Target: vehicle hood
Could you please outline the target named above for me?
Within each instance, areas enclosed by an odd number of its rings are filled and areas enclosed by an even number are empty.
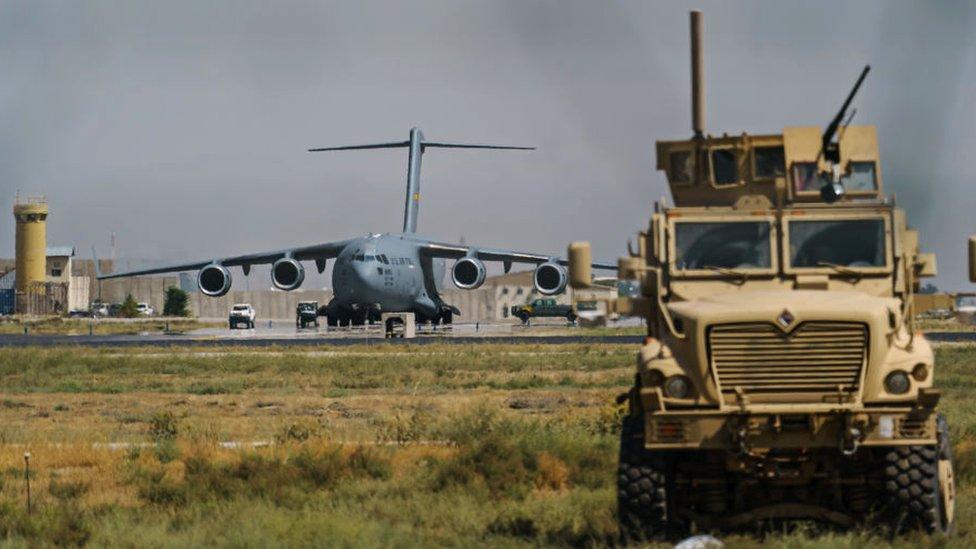
[[[797,326],[803,322],[812,320],[831,321],[864,322],[874,328],[889,328],[890,317],[899,318],[900,314],[899,300],[893,298],[872,296],[854,291],[778,290],[715,294],[697,299],[668,304],[668,308],[674,316],[702,327],[713,324],[764,321],[776,324],[780,318],[791,318],[787,329]]]

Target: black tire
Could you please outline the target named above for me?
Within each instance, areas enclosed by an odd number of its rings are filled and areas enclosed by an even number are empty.
[[[232,322],[229,322],[229,329],[232,330],[236,329],[236,324]]]
[[[520,312],[517,316],[521,321],[523,324],[527,324],[530,318],[528,314],[524,312]]]
[[[334,315],[326,315],[326,320],[327,326],[333,327],[338,326],[338,320],[336,316]]]
[[[566,319],[571,323],[575,323],[577,318],[577,317],[573,312],[569,312],[568,314],[567,312]]]
[[[927,533],[951,534],[955,529],[954,512],[955,489],[951,474],[947,485],[940,483],[940,460],[947,462],[951,473],[952,455],[947,422],[941,414],[937,418],[937,444],[894,447],[885,449],[882,457],[884,482],[883,493],[884,516],[892,533],[903,533],[913,530],[921,530]],[[950,501],[948,510],[943,500],[948,493]]]
[[[442,323],[445,325],[451,325],[453,322],[453,311],[448,310],[442,313]]]
[[[669,534],[668,475],[670,468],[667,458],[648,451],[644,445],[643,419],[639,416],[629,415],[624,417],[621,434],[618,473],[617,513],[620,532],[623,542],[627,544],[638,542],[664,539]]]

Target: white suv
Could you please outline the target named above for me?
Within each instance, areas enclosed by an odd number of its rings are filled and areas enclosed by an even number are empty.
[[[229,329],[236,329],[239,324],[243,324],[246,328],[254,329],[255,325],[255,321],[256,315],[254,310],[251,305],[246,303],[244,304],[234,304],[229,315]]]
[[[137,311],[139,316],[154,316],[155,310],[147,303],[137,303]]]

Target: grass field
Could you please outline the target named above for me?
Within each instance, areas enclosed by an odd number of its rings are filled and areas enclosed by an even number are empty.
[[[612,399],[631,384],[635,348],[615,345],[445,345],[242,350],[29,348],[0,350],[0,539],[13,546],[74,544],[177,547],[192,545],[473,546],[612,545],[616,538],[614,490],[618,415]],[[976,544],[976,402],[968,396],[976,387],[976,347],[946,346],[938,348],[938,383],[947,391],[942,403],[953,429],[959,486],[958,536],[948,540],[915,536],[894,540],[898,546],[937,545],[960,547]],[[818,533],[804,529],[762,538],[741,534],[724,539],[732,547],[833,547],[888,546],[890,541],[867,532]],[[30,451],[33,514],[26,514],[24,457]]]
[[[116,318],[98,319],[57,317],[25,318],[0,319],[0,334],[22,334],[26,330],[31,334],[86,335],[90,333],[98,335],[119,334],[131,335],[143,333],[154,333],[162,332],[168,328],[172,331],[180,332],[211,327],[224,327],[225,323],[202,322],[195,319],[185,318],[161,319],[155,318],[122,319]]]

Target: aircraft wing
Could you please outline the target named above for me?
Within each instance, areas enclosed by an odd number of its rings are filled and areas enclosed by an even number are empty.
[[[216,258],[208,260],[143,269],[106,274],[99,273],[97,277],[99,280],[144,275],[168,273],[197,270],[212,263],[218,263],[226,267],[237,266],[243,266],[247,271],[252,265],[263,264],[269,264],[289,255],[298,261],[311,260],[321,260],[335,258],[352,240],[346,240],[337,242],[326,243],[273,251],[222,258]]]
[[[539,264],[552,261],[564,266],[569,263],[564,259],[548,255],[508,250],[431,242],[427,242],[420,245],[422,253],[430,257],[453,259],[457,259],[468,256],[473,256],[484,261],[499,261],[504,263],[506,272],[512,263],[518,263]],[[615,264],[601,263],[593,263],[592,268],[616,271],[619,267]]]

